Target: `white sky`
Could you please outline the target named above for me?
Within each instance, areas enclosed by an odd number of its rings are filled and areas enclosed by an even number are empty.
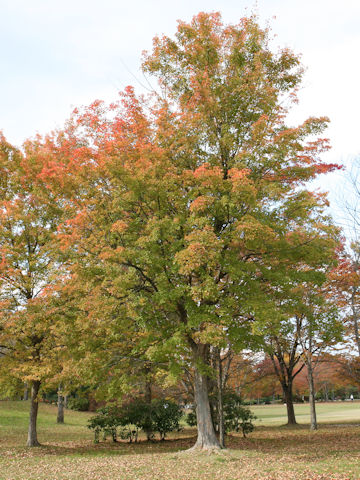
[[[130,83],[141,89],[142,75],[139,71],[142,50],[151,48],[152,38],[157,34],[174,35],[177,19],[188,21],[200,11],[220,11],[226,23],[236,23],[239,18],[252,10],[255,4],[254,0],[185,0],[177,2],[166,0],[0,0],[0,128],[10,142],[18,145],[38,132],[42,134],[61,126],[74,107],[91,102],[95,99],[115,100],[118,91]],[[326,115],[332,120],[327,135],[331,140],[333,150],[325,156],[328,161],[350,164],[353,158],[360,153],[359,125],[360,105],[360,0],[257,0],[257,10],[263,23],[269,19],[278,45],[291,47],[296,53],[301,53],[303,62],[307,69],[300,97],[300,103],[292,117],[298,123],[309,116]],[[322,187],[330,191],[333,198],[342,181],[338,174],[324,178]]]

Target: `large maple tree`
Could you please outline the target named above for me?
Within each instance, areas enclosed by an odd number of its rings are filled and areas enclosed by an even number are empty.
[[[263,324],[271,318],[276,322],[281,316],[277,300],[291,284],[304,280],[332,262],[337,233],[324,213],[327,198],[306,189],[305,182],[336,168],[321,161],[320,156],[329,147],[326,139],[313,137],[322,134],[328,122],[327,118],[309,118],[297,127],[285,125],[287,109],[296,98],[296,91],[301,82],[302,70],[298,57],[286,48],[275,53],[269,47],[269,32],[260,28],[255,17],[244,18],[236,25],[223,25],[220,14],[199,13],[190,23],[179,22],[175,38],[155,38],[153,51],[144,57],[144,71],[158,78],[157,90],[150,98],[138,97],[129,86],[119,101],[109,106],[99,102],[75,112],[63,131],[48,137],[35,147],[42,152],[42,180],[63,198],[70,218],[59,230],[62,247],[72,252],[73,277],[88,281],[89,296],[101,306],[104,297],[113,299],[114,315],[119,325],[131,321],[147,343],[146,354],[149,359],[167,358],[173,373],[178,372],[185,358],[190,358],[195,370],[195,394],[198,428],[197,449],[219,448],[211,419],[207,387],[211,369],[209,363],[210,346],[222,347],[229,342],[242,347],[251,335],[261,335]],[[116,315],[116,305],[121,305],[121,312]],[[101,319],[100,306],[95,309]]]

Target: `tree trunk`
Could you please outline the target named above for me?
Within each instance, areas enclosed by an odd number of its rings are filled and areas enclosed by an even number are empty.
[[[58,394],[58,404],[57,419],[57,423],[60,424],[64,424],[64,398],[62,394],[61,387],[61,385],[59,385]]]
[[[150,408],[151,407],[152,395],[151,386],[151,382],[147,379],[146,378],[145,385],[145,393],[144,398],[146,403],[149,407]],[[145,430],[146,436],[148,441],[152,440],[153,438],[153,433],[150,428]],[[151,418],[149,418],[149,425],[151,421]]]
[[[192,344],[192,348],[194,356],[195,370],[195,398],[197,422],[197,440],[192,449],[209,450],[216,450],[220,449],[220,445],[216,436],[211,415],[208,391],[208,380],[207,376],[204,372],[204,366],[208,366],[208,359],[209,345],[205,344]]]
[[[325,400],[326,402],[329,401],[329,392],[327,382],[324,386],[324,390]],[[334,400],[334,395],[332,395],[332,399]]]
[[[225,442],[224,435],[225,437],[224,427],[224,423],[223,400],[222,369],[221,354],[220,347],[216,349],[218,365],[217,374],[217,380],[218,402],[218,414],[219,436],[219,442],[221,448],[225,448]]]
[[[24,391],[23,400],[26,401],[28,400],[29,396],[29,390],[28,383],[25,383],[24,386]]]
[[[287,425],[295,425],[297,424],[295,416],[293,401],[292,390],[292,383],[282,384],[287,410],[287,414],[288,420]]]
[[[309,394],[310,414],[310,430],[317,430],[318,426],[317,425],[316,411],[315,400],[315,391],[314,384],[313,371],[311,362],[311,358],[307,363],[308,373]]]
[[[40,381],[33,381],[31,384],[31,402],[30,409],[29,426],[28,433],[27,446],[32,447],[38,446],[40,445],[37,439],[37,425],[38,403],[38,394],[40,386]]]
[[[359,318],[356,300],[357,288],[358,287],[353,287],[352,289],[351,298],[352,314],[354,330],[355,335],[355,339],[358,351],[358,355],[360,356],[360,345],[359,324]]]

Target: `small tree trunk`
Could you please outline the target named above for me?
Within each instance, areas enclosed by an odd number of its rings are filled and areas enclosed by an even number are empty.
[[[195,374],[195,397],[197,421],[197,441],[192,449],[211,450],[220,449],[220,445],[216,436],[211,415],[208,391],[208,380],[207,375],[202,372],[203,368],[208,362],[208,358],[209,345],[205,344],[192,344],[193,354],[194,352]]]
[[[359,319],[357,303],[356,301],[357,287],[353,287],[352,289],[351,298],[352,314],[354,330],[355,335],[355,339],[358,351],[358,355],[360,356],[360,345],[359,324]]]
[[[311,358],[307,363],[308,373],[309,394],[310,414],[310,430],[317,430],[318,427],[317,422],[316,414],[315,397],[315,391],[314,384],[313,371],[311,362]]]
[[[152,398],[151,383],[148,379],[146,379],[145,384],[145,393],[144,398],[147,405],[149,405],[149,416],[150,414],[150,410]],[[150,428],[145,430],[146,436],[148,441],[152,440],[153,437],[153,433]],[[150,425],[151,418],[149,418],[149,423]]]
[[[64,424],[64,398],[61,391],[61,385],[59,385],[58,394],[58,402],[57,419],[57,423],[60,424]]]
[[[24,391],[23,400],[26,401],[28,400],[29,396],[29,388],[28,383],[25,383],[24,386]]]
[[[329,401],[329,393],[328,386],[329,385],[325,384],[324,389],[325,400],[326,402]],[[334,394],[333,397],[332,399],[334,399]]]
[[[292,383],[288,383],[282,385],[287,409],[288,425],[295,425],[297,424],[295,416],[293,401],[292,390]]]
[[[217,361],[218,365],[217,374],[217,380],[218,402],[218,414],[219,436],[219,442],[221,448],[225,448],[225,441],[224,422],[223,399],[222,376],[222,364],[221,360],[220,349],[218,348],[216,352],[217,354]]]
[[[31,385],[31,402],[30,409],[29,426],[28,433],[27,446],[32,447],[38,446],[40,445],[37,439],[37,425],[38,403],[38,394],[40,386],[40,381],[33,381]]]

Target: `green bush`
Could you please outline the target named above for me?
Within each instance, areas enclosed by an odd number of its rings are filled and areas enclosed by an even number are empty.
[[[147,433],[148,438],[151,438],[153,429],[151,419],[151,406],[141,399],[136,399],[122,406],[119,413],[120,421],[119,425],[123,426],[123,435],[126,435],[130,442],[134,441],[136,442],[138,438],[138,432],[142,430]]]
[[[116,429],[118,425],[115,419],[116,417],[110,413],[110,408],[106,407],[99,410],[96,416],[91,417],[88,421],[88,428],[94,430],[94,443],[99,443],[100,437],[102,431],[106,439],[106,433],[112,431],[112,435],[113,441],[116,441]]]
[[[165,440],[166,434],[172,431],[180,431],[180,425],[179,423],[182,416],[182,412],[180,406],[174,402],[167,400],[159,399],[152,402],[151,415],[152,427],[153,431],[159,432],[160,440]]]
[[[186,415],[186,421],[189,426],[193,427],[197,425],[197,422],[196,411],[194,410],[190,412]]]
[[[225,434],[231,431],[235,431],[237,432],[242,431],[244,438],[246,434],[251,432],[255,429],[252,421],[256,419],[256,416],[252,413],[250,409],[246,407],[242,404],[241,397],[236,394],[231,392],[228,392],[223,395],[223,406],[224,428]],[[214,396],[210,398],[212,406],[212,417],[215,430],[219,431],[218,420],[218,409],[217,400]],[[187,413],[186,420],[189,426],[196,426],[196,411]]]
[[[100,409],[97,414],[89,419],[88,424],[88,428],[94,430],[95,440],[95,444],[99,442],[101,432],[104,440],[110,435],[115,443],[118,436],[122,439],[136,442],[138,438],[139,431],[142,430],[147,433],[148,438],[152,438],[155,431],[159,432],[160,439],[164,440],[168,432],[180,429],[179,421],[182,415],[181,409],[176,403],[166,400],[154,400],[150,405],[146,403],[141,399],[136,399],[120,407],[110,406]]]
[[[67,407],[73,410],[82,411],[88,411],[89,409],[89,401],[87,398],[83,397],[70,397],[67,403]]]
[[[243,436],[246,437],[246,434],[251,432],[255,429],[252,421],[256,419],[256,416],[252,413],[250,409],[242,405],[241,401],[241,397],[233,393],[226,393],[223,400],[224,422],[224,429],[226,433],[231,431],[242,432]]]

